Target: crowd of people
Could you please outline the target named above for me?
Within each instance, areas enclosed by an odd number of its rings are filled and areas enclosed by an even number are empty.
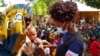
[[[70,2],[68,1],[66,2],[57,2],[53,4],[50,8],[49,12],[51,16],[51,17],[53,20],[53,22],[45,26],[45,25],[38,26],[38,24],[36,28],[34,27],[37,25],[31,25],[31,27],[28,23],[28,27],[27,26],[26,31],[27,35],[25,44],[23,44],[18,53],[18,56],[21,55],[26,55],[24,54],[31,56],[37,55],[46,56],[83,56],[81,55],[86,56],[91,56],[89,55],[95,56],[99,56],[100,54],[100,42],[99,44],[100,40],[100,23],[98,23],[86,22],[85,19],[82,21],[76,23],[78,12],[77,6],[74,2]],[[25,21],[27,21],[28,22],[28,20]],[[31,21],[30,19],[29,22],[30,20]]]
[[[100,54],[100,24],[99,22],[95,22],[95,23],[91,21],[92,22],[86,22],[86,21],[84,18],[82,21],[76,22],[78,19],[77,20],[78,12],[77,4],[71,1],[65,1],[67,2],[59,1],[61,2],[56,2],[50,6],[49,10],[50,16],[51,14],[51,19],[54,20],[50,23],[45,25],[38,25],[38,22],[36,25],[32,24],[32,17],[35,17],[33,16],[29,18],[27,17],[23,18],[25,19],[25,32],[26,38],[25,36],[25,41],[19,49],[17,54],[15,55],[20,56],[99,56]]]
[[[53,4],[50,8],[49,12],[51,16],[51,17],[53,20],[52,25],[51,23],[49,27],[46,27],[43,25],[35,30],[35,28],[31,27],[29,23],[29,25],[26,29],[27,37],[32,41],[28,41],[31,42],[32,42],[31,44],[32,46],[30,47],[29,43],[28,44],[26,43],[23,45],[22,46],[19,51],[18,55],[23,55],[22,51],[23,52],[24,52],[25,55],[34,56],[32,55],[36,55],[38,54],[34,54],[35,52],[34,53],[33,48],[34,50],[36,49],[38,50],[38,47],[42,48],[40,50],[42,50],[42,52],[40,51],[40,53],[37,51],[39,53],[38,55],[45,56],[46,56],[47,53],[47,56],[69,56],[67,55],[76,56],[81,56],[82,54],[83,47],[83,43],[81,35],[81,34],[80,30],[79,32],[75,23],[76,17],[78,15],[78,11],[76,3],[69,1],[66,2],[57,2]],[[35,49],[33,47],[33,43],[35,44],[34,47],[36,44],[36,48]],[[45,44],[42,43],[46,42],[45,43]],[[43,52],[44,50],[44,53],[41,53]],[[73,47],[78,47],[76,48]],[[29,51],[30,49],[30,53]]]

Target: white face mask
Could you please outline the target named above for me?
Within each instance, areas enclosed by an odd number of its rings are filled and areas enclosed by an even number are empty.
[[[62,28],[61,27],[57,27],[57,31],[58,33],[62,33]]]
[[[65,21],[61,27],[57,27],[57,32],[59,33],[63,33],[64,35],[67,31],[67,29],[64,30],[62,29],[65,23]]]
[[[64,35],[67,31],[67,29],[63,30],[61,27],[57,27],[57,32],[59,33],[63,33]]]

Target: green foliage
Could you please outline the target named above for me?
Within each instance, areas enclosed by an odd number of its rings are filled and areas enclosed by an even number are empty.
[[[92,7],[97,8],[99,9],[100,7],[100,0],[85,0],[86,4]]]
[[[6,3],[5,5],[4,0],[1,0],[2,5],[0,7],[2,7],[6,6]]]
[[[40,0],[33,6],[34,14],[35,15],[47,15],[48,13],[48,9],[51,4],[55,2],[55,0]]]

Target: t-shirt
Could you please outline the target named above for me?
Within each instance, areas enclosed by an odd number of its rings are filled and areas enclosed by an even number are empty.
[[[97,47],[100,47],[100,43],[96,41],[95,41],[91,44],[90,49],[90,53],[94,56],[98,56],[99,53],[100,55],[100,49]]]
[[[79,55],[82,51],[83,46],[83,42],[79,40],[76,40],[72,42],[69,46],[67,51],[66,52],[65,56],[70,56],[68,55],[73,56],[79,56]],[[68,32],[66,33],[65,33],[60,42],[59,42],[57,47],[59,47],[65,42],[67,42],[65,41],[73,35],[74,34],[72,34]],[[75,49],[75,47],[76,47],[76,48]]]

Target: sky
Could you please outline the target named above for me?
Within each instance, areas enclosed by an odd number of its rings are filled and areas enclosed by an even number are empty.
[[[23,5],[23,3],[26,4],[30,3],[30,1],[26,0],[4,0],[5,3],[9,6],[15,4],[17,4],[22,3]]]
[[[21,3],[24,4],[22,3],[26,4],[30,3],[30,5],[34,5],[38,0],[33,0],[33,2],[31,4],[29,0],[4,0],[5,3],[9,6],[14,5],[12,4],[17,4]],[[62,0],[65,1],[71,1],[69,0]]]
[[[30,3],[29,7],[30,6],[34,6],[34,4],[39,0],[34,0],[31,2],[28,0],[4,0],[5,3],[9,6],[13,5],[14,4],[26,4]]]

